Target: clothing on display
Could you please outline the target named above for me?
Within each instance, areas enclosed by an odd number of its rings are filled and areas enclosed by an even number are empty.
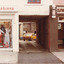
[[[2,24],[1,26],[1,30],[4,32],[5,32],[5,28]]]
[[[2,40],[3,38],[2,33],[4,33],[0,28],[0,44],[2,44]]]
[[[7,28],[4,30],[6,31],[4,39],[4,44],[8,44],[9,46],[10,42],[10,35],[9,34],[10,30]]]
[[[0,48],[12,48],[12,34],[11,36],[12,32],[12,27],[11,22],[7,22],[10,20],[5,19],[1,19],[0,22],[1,20],[0,25]]]

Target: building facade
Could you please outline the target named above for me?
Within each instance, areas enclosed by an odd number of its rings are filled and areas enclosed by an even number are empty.
[[[4,27],[5,25],[5,31],[3,31],[3,35],[0,37],[2,37],[2,41],[0,42],[3,43],[3,48],[1,45],[0,51],[1,50],[12,50],[14,52],[19,52],[19,26],[20,22],[26,21],[24,22],[33,21],[34,23],[34,20],[37,24],[37,38],[38,44],[40,41],[40,44],[44,46],[44,48],[48,49],[50,51],[57,51],[58,49],[58,17],[56,12],[56,8],[55,4],[56,5],[61,5],[61,3],[59,4],[59,2],[56,3],[56,0],[55,1],[51,0],[43,0],[45,1],[41,0],[35,0],[37,1],[33,0],[21,0],[23,1],[19,0],[9,0],[3,1],[5,0],[0,0],[1,1],[0,4],[0,23],[1,25],[0,25],[2,29],[2,24]],[[10,27],[9,28],[9,29],[6,28]],[[2,36],[3,36],[4,34],[4,36],[3,38]],[[2,42],[3,40],[5,42]],[[46,28],[41,28],[44,27]],[[4,46],[5,45],[6,43],[6,46]],[[10,36],[9,34],[10,32]],[[62,3],[63,5],[63,2]],[[1,32],[2,34],[2,31]],[[11,38],[8,38],[9,37]]]

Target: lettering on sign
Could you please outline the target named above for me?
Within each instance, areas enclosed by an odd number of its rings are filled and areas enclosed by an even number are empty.
[[[64,14],[64,7],[57,7],[57,12],[63,12]]]
[[[15,9],[12,7],[0,7],[1,12],[3,10],[8,10],[13,11]]]

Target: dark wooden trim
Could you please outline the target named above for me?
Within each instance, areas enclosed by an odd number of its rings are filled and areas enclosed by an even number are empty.
[[[56,5],[56,7],[64,7],[64,5]]]
[[[49,23],[49,51],[57,51],[58,49],[58,17],[56,13],[56,18],[52,18],[52,13],[51,9],[52,11],[52,6],[50,6],[50,10]]]
[[[64,14],[57,14],[59,18],[59,16],[64,16]]]

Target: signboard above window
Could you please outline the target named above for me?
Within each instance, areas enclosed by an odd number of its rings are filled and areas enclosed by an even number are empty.
[[[28,3],[41,3],[41,0],[28,0]]]
[[[15,6],[0,6],[0,12],[17,12],[17,10]]]
[[[60,14],[64,14],[64,6],[57,6],[57,13]]]

